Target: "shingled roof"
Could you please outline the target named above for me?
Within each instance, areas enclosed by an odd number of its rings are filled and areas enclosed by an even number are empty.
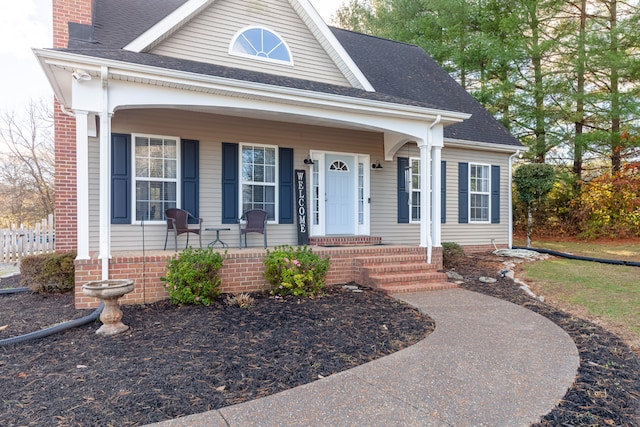
[[[94,18],[92,27],[78,26],[71,28],[69,47],[63,51],[88,56],[247,81],[393,103],[467,113],[471,113],[472,117],[464,122],[445,127],[445,138],[519,146],[520,142],[468,93],[420,47],[331,27],[331,31],[374,88],[376,92],[263,73],[145,53],[136,53],[123,50],[125,46],[187,1],[186,0],[94,0]]]

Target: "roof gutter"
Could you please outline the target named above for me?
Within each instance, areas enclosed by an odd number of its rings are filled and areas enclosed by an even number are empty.
[[[441,115],[443,121],[449,124],[461,122],[469,118],[470,114],[377,100],[366,99],[301,89],[266,84],[168,69],[125,62],[44,49],[34,49],[34,52],[41,62],[42,68],[59,66],[71,69],[80,68],[95,75],[99,74],[102,66],[108,67],[111,78],[118,76],[143,80],[155,80],[172,84],[224,92],[232,94],[252,95],[264,98],[270,98],[293,103],[317,104],[323,107],[341,110],[365,111],[369,113],[395,117],[422,120],[433,120]],[[52,84],[58,98],[65,99],[62,93],[57,93],[59,86]],[[45,69],[50,81],[54,75]]]

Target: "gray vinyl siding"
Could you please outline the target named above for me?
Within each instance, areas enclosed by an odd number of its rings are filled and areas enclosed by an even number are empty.
[[[415,143],[410,143],[401,148],[391,162],[380,162],[384,169],[371,171],[371,191],[372,195],[371,218],[371,236],[381,236],[384,244],[399,244],[420,245],[420,224],[398,224],[397,219],[398,204],[397,200],[398,182],[397,157],[419,157],[420,153]],[[372,158],[373,162],[378,158]]]
[[[89,229],[90,243],[89,250],[99,252],[99,199],[100,201],[99,187],[100,150],[98,138],[89,138],[89,151],[88,155],[89,173]]]
[[[371,185],[371,236],[381,236],[384,244],[419,244],[420,224],[397,224],[397,157],[420,157],[416,144],[408,144],[397,152],[392,162],[383,161],[383,135],[378,133],[278,122],[166,109],[119,110],[112,119],[112,133],[142,133],[200,140],[200,215],[204,220],[203,227],[222,227],[221,198],[221,142],[265,144],[294,149],[294,168],[307,169],[303,162],[311,150],[321,150],[369,155],[372,163],[380,159],[383,169],[370,169]],[[441,158],[446,161],[447,185],[446,199],[447,223],[442,225],[442,242],[458,242],[463,245],[490,245],[493,238],[497,244],[507,244],[508,238],[508,155],[476,150],[456,149],[444,147]],[[458,163],[471,161],[501,166],[501,224],[458,224]],[[166,225],[156,223],[143,226],[136,224],[111,226],[112,251],[141,250],[143,245],[146,250],[163,249]],[[90,180],[90,250],[99,251],[99,145],[97,139],[91,139],[89,152]],[[296,225],[270,224],[268,228],[268,242],[271,246],[297,243]],[[224,225],[232,230],[221,232],[221,238],[232,247],[238,247],[238,231],[236,225]],[[249,235],[249,246],[260,246],[262,242],[260,235]],[[203,245],[215,238],[215,232],[204,232]],[[191,234],[190,243],[197,242],[197,236]]]
[[[491,245],[493,238],[496,245],[508,245],[509,226],[508,179],[508,154],[490,152],[486,151],[444,147],[441,159],[447,162],[446,180],[447,184],[446,200],[447,218],[446,224],[442,224],[442,242],[453,242],[463,245]],[[458,224],[458,166],[459,162],[479,163],[500,166],[500,224]]]
[[[288,2],[272,1],[251,2],[232,0],[219,0],[171,36],[152,49],[151,53],[185,59],[286,76],[345,86],[350,86],[347,80]],[[277,33],[287,43],[293,58],[294,66],[278,64],[229,54],[229,45],[234,35],[240,30],[249,26],[263,26]]]
[[[303,161],[312,149],[363,154],[370,154],[373,160],[382,159],[382,135],[375,133],[251,119],[163,109],[125,110],[116,113],[112,121],[112,133],[144,133],[200,140],[200,215],[204,220],[203,227],[230,227],[231,231],[221,231],[221,238],[232,247],[238,247],[238,230],[236,225],[221,225],[221,142],[265,144],[294,149],[294,168],[299,169],[307,168]],[[124,225],[112,224],[112,251],[142,250],[142,227],[138,225]],[[268,245],[295,244],[297,240],[296,225],[269,224],[268,229]],[[163,249],[166,225],[162,224],[146,224],[144,232],[145,249]],[[96,250],[98,243],[97,225],[99,220],[97,199],[96,195],[96,202],[91,205],[91,238],[91,249]],[[97,194],[99,176],[98,155],[96,150],[90,171],[92,193]],[[262,244],[262,235],[249,235],[249,245],[258,246]],[[215,238],[215,232],[206,232],[203,236],[203,246]],[[190,235],[190,245],[194,240],[197,244],[197,236]]]
[[[446,148],[442,149],[442,160],[446,162],[446,205],[442,207],[446,210],[446,223],[442,225],[442,242],[454,242],[464,245],[491,245],[491,239],[495,239],[496,244],[508,244],[508,155],[492,153],[487,151]],[[371,235],[382,237],[383,243],[390,244],[403,244],[418,245],[420,241],[420,224],[397,224],[397,157],[421,157],[416,144],[408,143],[397,152],[392,162],[382,162],[383,170],[371,170],[372,205],[371,210]],[[458,224],[458,162],[475,162],[500,166],[501,203],[500,224]]]

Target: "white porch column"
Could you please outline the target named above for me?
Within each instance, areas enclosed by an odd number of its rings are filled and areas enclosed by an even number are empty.
[[[76,124],[76,163],[77,197],[77,259],[85,260],[89,258],[89,188],[88,143],[88,121],[89,113],[86,111],[79,111],[74,111]]]
[[[110,239],[111,229],[110,225],[111,207],[111,184],[110,180],[111,166],[110,140],[111,130],[111,115],[109,111],[108,80],[108,71],[107,67],[102,67],[102,109],[100,113],[100,181],[99,218],[100,230],[99,234],[100,258],[102,262],[102,280],[109,280]]]
[[[431,193],[432,197],[432,230],[433,246],[437,247],[441,247],[441,213],[443,208],[441,201],[441,188],[442,184],[441,175],[441,152],[444,144],[443,139],[443,126],[437,123],[431,128],[432,160],[432,166],[431,170],[432,178],[432,189]]]
[[[420,162],[421,166],[420,183],[420,200],[421,204],[420,209],[420,246],[428,249],[429,257],[428,261],[430,264],[430,250],[432,246],[432,239],[430,226],[432,213],[431,202],[429,195],[429,189],[431,186],[431,150],[429,142],[425,141],[418,141],[417,144],[420,151]],[[428,132],[427,136],[427,140],[431,139]]]

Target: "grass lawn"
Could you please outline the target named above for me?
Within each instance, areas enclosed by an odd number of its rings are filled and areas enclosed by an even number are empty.
[[[533,247],[549,249],[572,254],[607,259],[613,259],[631,261],[640,261],[640,239],[584,241],[570,240],[565,240],[533,239],[532,244]],[[514,238],[514,245],[525,247],[526,243],[525,239]]]
[[[578,315],[600,320],[607,327],[629,342],[637,353],[640,349],[640,268],[571,260],[559,258],[553,258],[549,260],[523,264],[520,277],[548,300]],[[604,258],[632,260],[636,261],[640,260],[640,243],[618,242],[545,242],[533,242],[535,246],[582,255]]]

